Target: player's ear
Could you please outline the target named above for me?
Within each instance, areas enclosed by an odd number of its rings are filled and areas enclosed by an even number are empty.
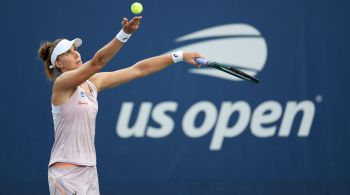
[[[60,59],[58,58],[56,61],[56,67],[59,68],[63,68],[63,65]]]

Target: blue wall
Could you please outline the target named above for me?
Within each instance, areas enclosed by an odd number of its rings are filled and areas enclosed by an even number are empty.
[[[163,71],[99,94],[99,108],[96,131],[96,147],[101,194],[319,194],[350,194],[350,159],[349,86],[349,34],[350,2],[343,0],[290,0],[286,1],[270,0],[163,1],[151,0],[145,2],[141,27],[103,71],[110,71],[129,66],[142,59],[181,48],[197,50],[209,58],[234,63],[247,68],[262,81],[259,85],[200,74],[190,65],[183,63],[176,64]],[[54,134],[50,103],[51,84],[45,77],[42,64],[36,55],[41,41],[64,37],[70,39],[80,36],[84,43],[79,49],[85,61],[91,58],[96,51],[115,36],[120,29],[122,17],[132,18],[130,10],[131,1],[76,1],[2,0],[0,5],[1,77],[0,115],[1,125],[0,147],[1,153],[1,194],[48,194],[47,169]],[[208,34],[184,40],[178,38],[208,29]],[[132,127],[139,121],[141,125],[133,132]],[[138,118],[140,112],[145,115]]]

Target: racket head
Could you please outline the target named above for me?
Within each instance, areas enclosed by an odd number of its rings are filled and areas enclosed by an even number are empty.
[[[221,63],[213,61],[210,61],[204,58],[197,58],[193,59],[199,64],[204,66],[211,67],[229,74],[244,80],[248,81],[252,83],[259,83],[259,80],[252,76],[231,66]]]
[[[226,65],[221,63],[216,62],[212,62],[208,61],[207,66],[210,67],[214,68],[232,75],[237,77],[243,80],[248,81],[252,83],[258,84],[260,81],[256,78],[246,73],[231,66]]]

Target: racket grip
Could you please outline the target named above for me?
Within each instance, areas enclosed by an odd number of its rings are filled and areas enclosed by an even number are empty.
[[[200,64],[203,65],[207,65],[208,61],[207,59],[203,58],[195,58],[194,60],[195,62]]]

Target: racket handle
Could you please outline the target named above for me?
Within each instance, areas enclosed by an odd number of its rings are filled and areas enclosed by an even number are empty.
[[[203,58],[195,58],[194,60],[195,62],[200,64],[203,65],[207,65],[208,61],[207,59]]]

